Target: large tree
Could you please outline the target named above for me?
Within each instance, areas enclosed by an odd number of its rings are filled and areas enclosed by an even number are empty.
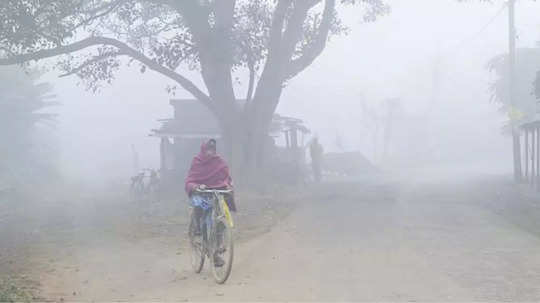
[[[1,0],[0,8],[0,65],[20,64],[58,56],[55,66],[66,75],[78,75],[90,89],[98,89],[103,82],[111,82],[122,64],[139,63],[141,72],[150,69],[170,79],[209,108],[217,117],[229,146],[243,146],[244,161],[254,164],[254,157],[259,154],[262,143],[287,81],[304,71],[323,51],[330,37],[345,31],[338,17],[338,10],[360,9],[364,21],[373,21],[376,17],[389,11],[383,0]],[[186,70],[199,71],[205,87],[200,87],[185,75]],[[241,95],[238,79],[244,74],[247,88]],[[247,100],[241,106],[238,102],[239,98]]]

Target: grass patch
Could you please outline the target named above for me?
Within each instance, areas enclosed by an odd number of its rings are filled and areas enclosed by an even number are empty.
[[[25,287],[18,286],[16,282],[12,279],[2,279],[0,282],[0,302],[29,302],[32,300],[32,296],[29,291],[24,288]]]

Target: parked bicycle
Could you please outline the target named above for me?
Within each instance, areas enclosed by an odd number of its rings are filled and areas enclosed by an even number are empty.
[[[138,174],[132,177],[131,176],[130,192],[133,197],[138,199],[142,199],[146,197],[154,199],[159,200],[160,188],[160,179],[157,171],[153,169],[144,169]]]

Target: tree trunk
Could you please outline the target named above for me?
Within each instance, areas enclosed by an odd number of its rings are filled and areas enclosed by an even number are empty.
[[[213,103],[214,111],[220,122],[226,147],[225,153],[234,174],[238,177],[251,181],[260,179],[261,170],[265,154],[265,144],[271,122],[282,92],[282,75],[278,62],[262,74],[253,97],[242,110],[236,102],[231,79],[230,67],[221,60],[211,60],[214,56],[201,56],[202,75]]]
[[[266,82],[261,79],[259,88],[251,104],[246,110],[245,114],[247,123],[247,131],[246,164],[251,175],[259,174],[263,168],[267,138],[275,111],[282,91],[281,83],[275,81]]]
[[[223,138],[225,151],[224,154],[227,160],[232,171],[233,175],[238,176],[242,174],[244,163],[244,154],[243,147],[246,141],[244,132],[245,126],[245,122],[241,115],[234,115],[234,117],[229,117],[225,122],[221,124]]]
[[[264,147],[264,139],[267,134],[266,129],[260,121],[254,124],[246,115],[240,114],[227,125],[222,125],[225,152],[224,153],[232,172],[235,182],[250,185],[255,181],[261,178],[261,173],[259,163],[263,163]]]
[[[265,177],[264,165],[267,157],[266,146],[267,138],[273,115],[273,111],[269,114],[255,116],[253,111],[246,111],[238,115],[233,119],[229,119],[229,123],[222,125],[224,141],[225,141],[225,153],[236,179],[240,182],[248,185],[252,185]]]
[[[247,180],[251,181],[250,184],[261,177],[260,167],[256,164],[262,163],[262,159],[259,158],[263,155],[263,149],[262,145],[264,141],[264,137],[268,134],[267,130],[261,120],[253,120],[248,116],[245,120],[245,129],[244,134],[245,138],[243,152],[244,150],[243,159],[244,163],[243,173]]]

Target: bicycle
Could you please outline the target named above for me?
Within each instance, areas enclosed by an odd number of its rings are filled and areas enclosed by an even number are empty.
[[[133,198],[137,198],[141,197],[144,193],[145,189],[144,178],[145,177],[144,172],[142,172],[132,177],[131,178],[130,192]]]
[[[140,200],[147,198],[157,201],[161,200],[160,199],[160,179],[157,171],[153,169],[143,169],[141,172],[131,178],[130,192],[133,198]],[[147,176],[146,172],[150,172]],[[147,183],[144,179],[148,179]]]
[[[197,190],[197,193],[207,195],[211,198],[212,204],[210,208],[204,211],[200,219],[200,233],[196,235],[196,222],[192,208],[191,219],[189,227],[189,237],[191,249],[191,265],[196,273],[200,273],[204,266],[205,258],[210,259],[213,274],[215,281],[219,284],[225,283],[231,272],[234,253],[234,247],[233,232],[234,224],[232,215],[225,199],[226,195],[232,194],[232,190],[216,190],[210,189],[206,190]],[[221,264],[216,264],[217,257],[224,262]]]
[[[150,198],[151,199],[155,201],[160,201],[161,195],[161,191],[160,178],[157,171],[153,169],[149,169],[148,171],[150,172],[148,184],[146,187],[146,193]]]

